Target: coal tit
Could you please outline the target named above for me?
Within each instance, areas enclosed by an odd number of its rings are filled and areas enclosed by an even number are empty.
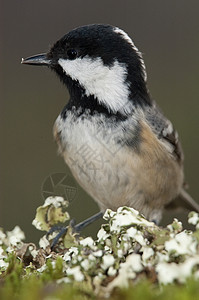
[[[199,211],[199,206],[187,193],[184,188],[183,155],[182,149],[178,139],[178,135],[171,123],[162,113],[150,95],[147,86],[147,78],[145,66],[142,55],[138,50],[129,36],[122,30],[114,26],[98,24],[94,24],[77,28],[71,31],[55,43],[47,53],[30,57],[22,60],[23,64],[44,65],[55,71],[68,90],[70,95],[69,101],[56,120],[54,127],[54,135],[59,147],[59,151],[79,184],[88,192],[98,204],[102,213],[108,208],[115,210],[121,206],[128,206],[140,211],[148,219],[159,223],[164,208],[172,208],[180,206],[193,210]]]

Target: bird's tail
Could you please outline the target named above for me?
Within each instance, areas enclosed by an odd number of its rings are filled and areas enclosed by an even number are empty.
[[[164,208],[169,210],[172,209],[172,210],[174,209],[178,210],[179,209],[186,209],[190,211],[195,211],[199,213],[199,204],[183,189],[182,189],[178,197],[169,203],[169,204]]]

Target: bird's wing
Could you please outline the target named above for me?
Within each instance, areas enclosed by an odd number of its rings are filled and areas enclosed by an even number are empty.
[[[175,130],[171,122],[163,115],[158,107],[154,104],[153,108],[148,108],[146,114],[146,119],[153,131],[160,140],[168,147],[168,151],[175,157],[180,164],[184,161],[184,157],[181,145],[179,140],[177,131]]]
[[[183,163],[184,157],[181,145],[178,138],[178,135],[171,122],[167,119],[164,116],[160,111],[155,104],[152,108],[147,110],[147,120],[149,123],[152,129],[155,133],[159,139],[165,143],[168,143],[168,149],[172,155],[176,158],[176,159],[181,165]],[[172,200],[165,208],[168,209],[178,209],[183,208],[189,210],[193,210],[199,212],[199,204],[185,191],[184,187],[186,187],[186,183],[185,182],[182,188],[180,193],[177,198]]]

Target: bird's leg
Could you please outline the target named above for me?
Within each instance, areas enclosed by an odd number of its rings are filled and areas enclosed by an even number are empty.
[[[96,221],[103,216],[103,213],[102,212],[98,212],[98,213],[90,217],[76,225],[74,227],[75,232],[79,232],[92,223]]]
[[[73,218],[70,222],[69,226],[67,226],[62,228],[55,238],[54,239],[51,245],[51,249],[55,248],[54,247],[58,242],[59,238],[63,236],[67,232],[68,228],[70,225],[73,229],[75,233],[76,232],[78,233],[86,227],[97,220],[103,216],[103,214],[102,212],[98,212],[98,213],[92,216],[76,225],[75,226],[75,221]]]

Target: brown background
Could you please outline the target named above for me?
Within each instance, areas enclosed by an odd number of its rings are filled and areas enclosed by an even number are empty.
[[[66,173],[69,177],[69,172],[62,159],[56,155],[57,148],[52,137],[52,128],[54,121],[66,102],[68,97],[66,89],[62,86],[54,74],[47,69],[20,65],[21,58],[48,50],[49,46],[71,29],[78,26],[91,23],[109,23],[120,27],[129,33],[138,47],[143,53],[148,73],[148,85],[151,93],[168,117],[172,120],[180,135],[186,158],[185,162],[186,178],[190,186],[190,192],[194,198],[198,198],[198,143],[199,79],[199,2],[183,0],[135,1],[114,1],[110,0],[96,1],[81,0],[67,1],[44,0],[40,1],[21,0],[17,1],[3,0],[1,4],[1,65],[0,69],[1,79],[0,119],[0,226],[10,231],[17,223],[25,231],[28,241],[37,241],[40,235],[31,224],[36,208],[43,203],[41,191],[45,178],[54,173]],[[72,216],[79,221],[99,210],[94,202],[78,186],[76,197],[71,203],[69,210]],[[87,233],[95,234],[96,225],[87,229]],[[169,214],[167,218],[171,219],[175,214]],[[177,216],[184,219],[184,215]]]

